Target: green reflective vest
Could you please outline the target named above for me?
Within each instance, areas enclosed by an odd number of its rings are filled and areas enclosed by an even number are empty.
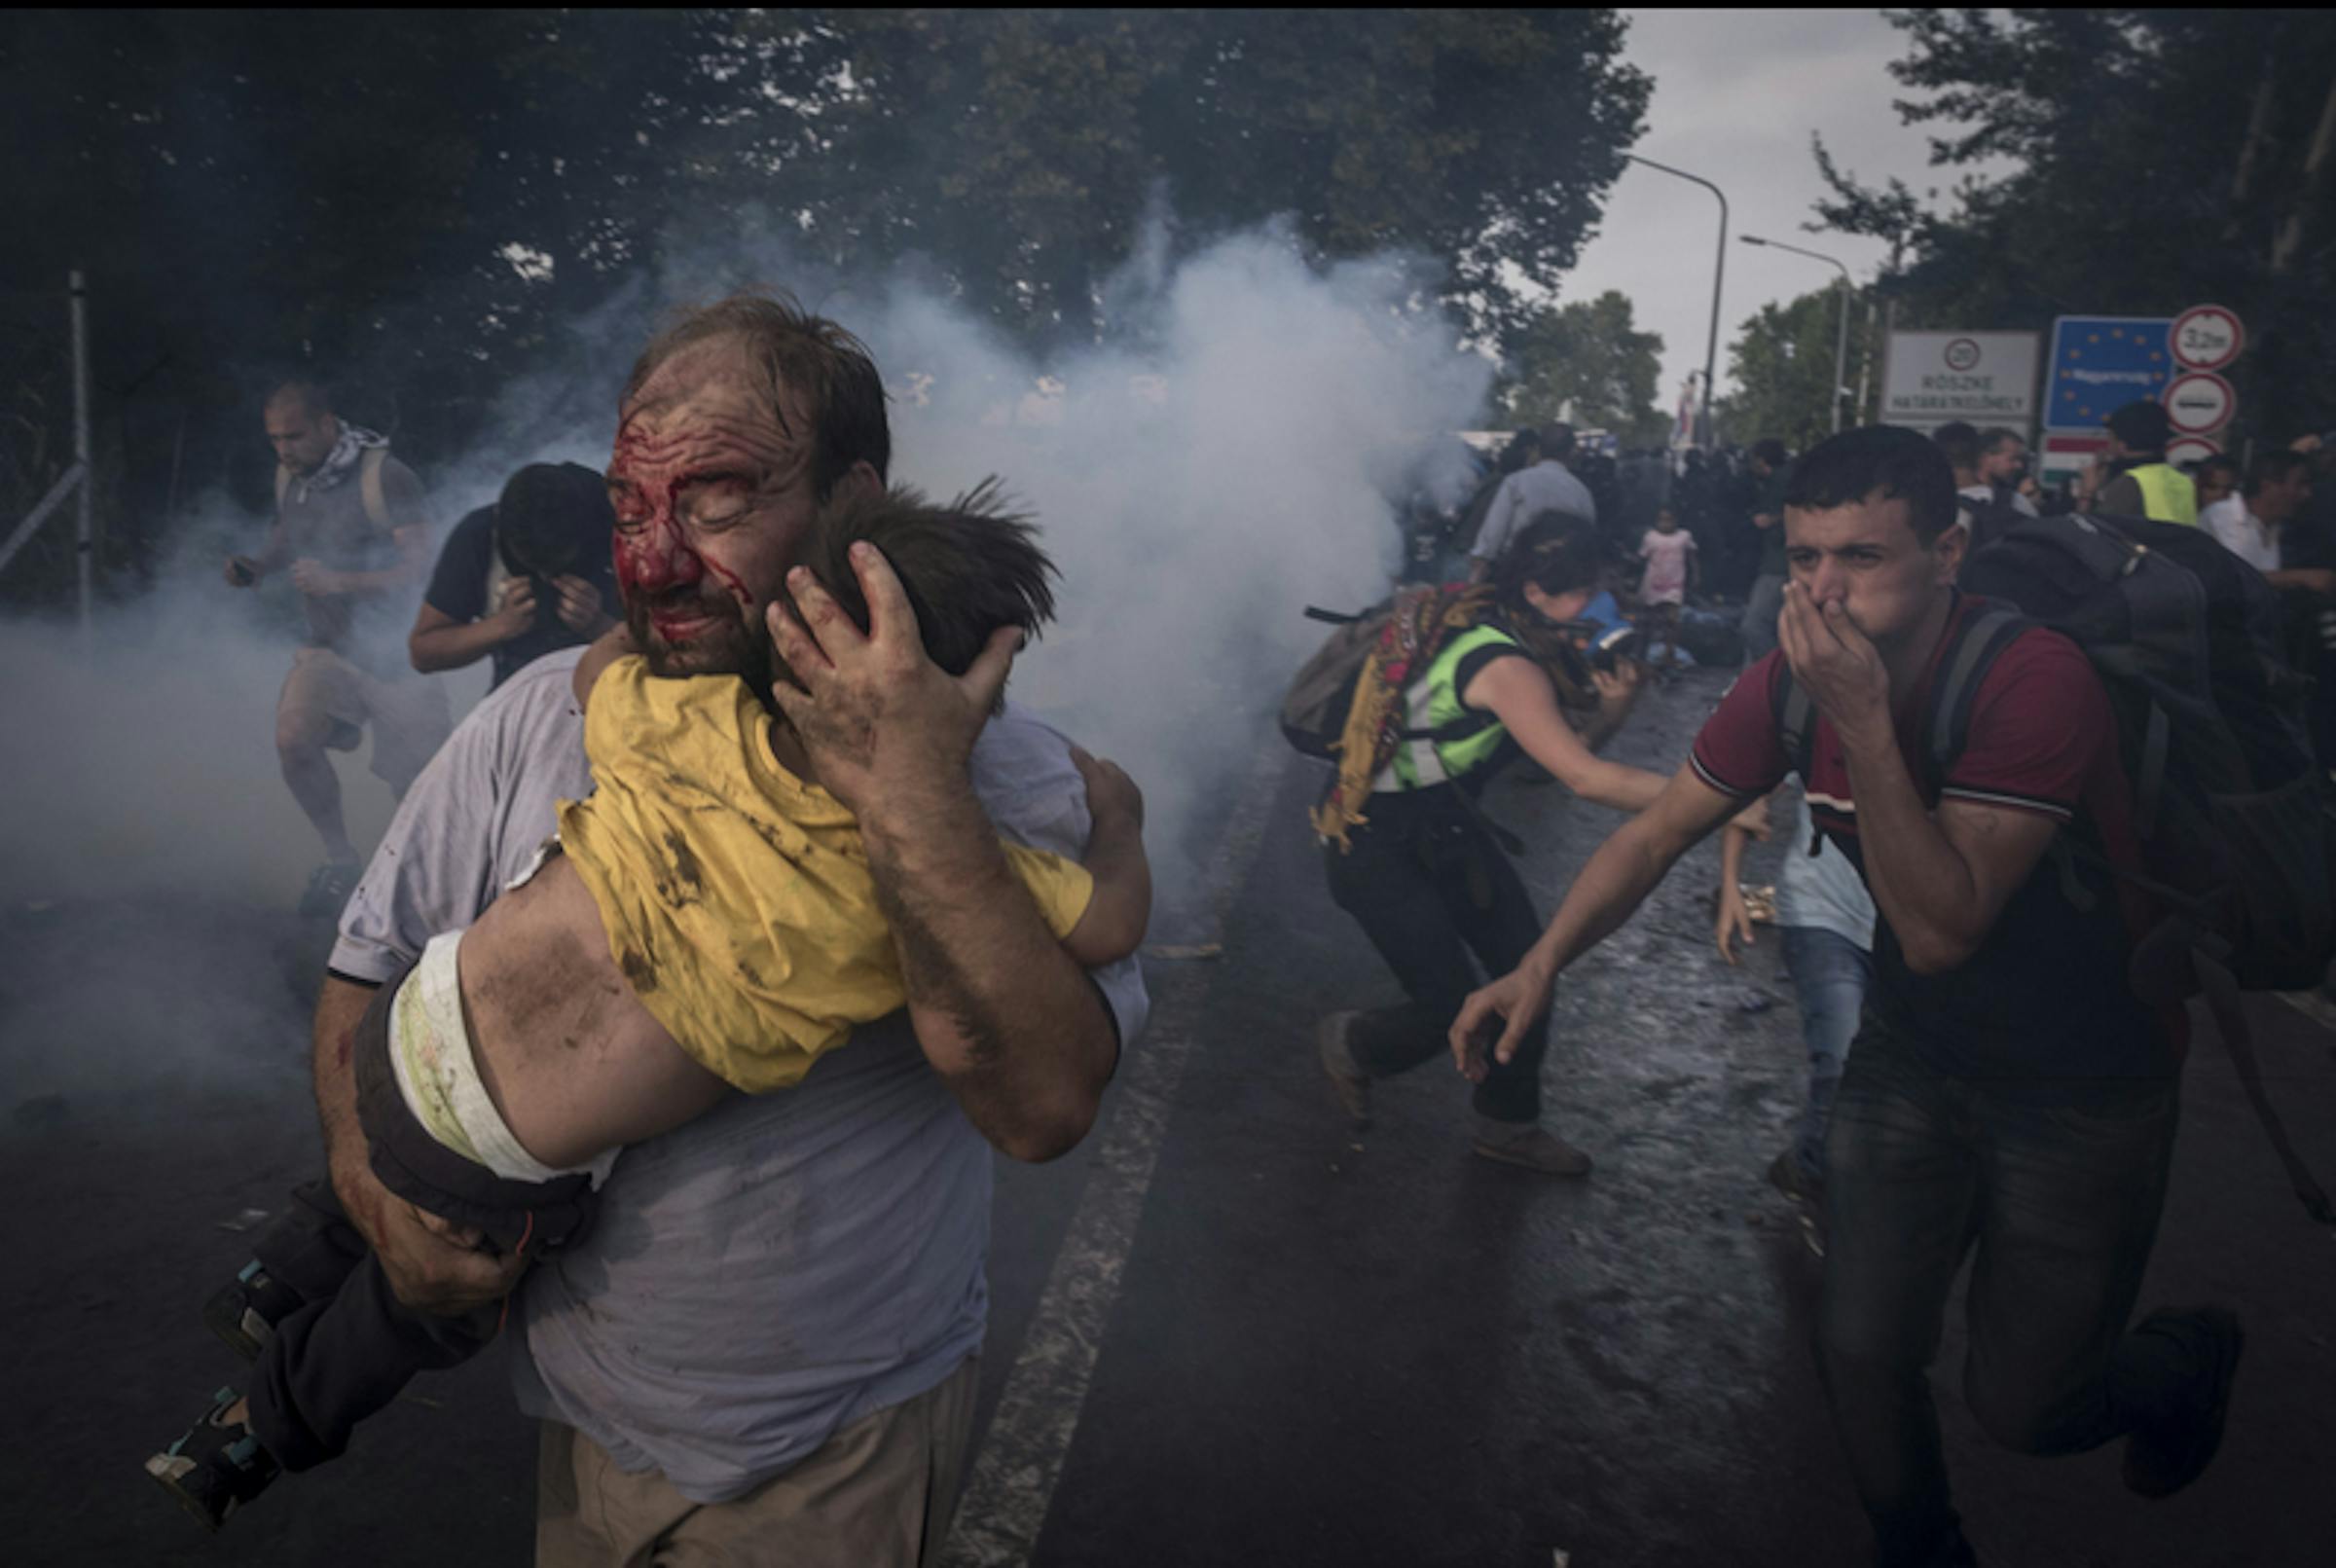
[[[1405,696],[1406,729],[1435,731],[1468,716],[1486,720],[1483,728],[1448,741],[1424,739],[1403,741],[1376,784],[1376,788],[1420,789],[1455,780],[1489,761],[1508,732],[1489,713],[1474,713],[1464,706],[1455,684],[1461,664],[1472,652],[1494,645],[1525,651],[1514,637],[1492,626],[1478,626],[1452,638],[1439,651],[1425,675],[1411,684]]]
[[[2159,462],[2129,469],[2129,475],[2139,485],[2144,500],[2145,515],[2152,520],[2195,526],[2198,520],[2195,485],[2189,477],[2167,463]]]

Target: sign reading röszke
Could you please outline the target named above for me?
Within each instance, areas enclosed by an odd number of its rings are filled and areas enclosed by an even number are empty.
[[[1927,429],[1958,419],[1979,426],[2003,425],[2028,432],[2036,421],[2037,336],[2031,333],[1904,331],[1889,334],[1880,415],[1882,423]]]

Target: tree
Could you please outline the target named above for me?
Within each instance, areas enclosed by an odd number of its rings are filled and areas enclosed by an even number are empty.
[[[1995,156],[2019,161],[2014,173],[1989,181],[1968,174],[1946,211],[1924,207],[1901,182],[1866,188],[1818,151],[1833,196],[1816,208],[1821,227],[1904,239],[1910,259],[1889,287],[1901,302],[1901,324],[2046,330],[2062,313],[2165,315],[2208,300],[2236,309],[2248,324],[2249,347],[2236,367],[2243,419],[2281,439],[2336,409],[2336,320],[2325,305],[2336,285],[2336,17],[2324,11],[2023,10],[2008,12],[1921,10],[1891,15],[1912,48],[1891,74],[1925,95],[1896,105],[1908,124],[1935,125],[1933,164],[1963,168]]]
[[[267,382],[293,370],[322,375],[422,465],[472,450],[490,419],[514,447],[604,419],[609,365],[575,373],[577,346],[636,342],[653,308],[748,281],[798,283],[809,300],[904,266],[1040,349],[1143,329],[1110,280],[1239,229],[1279,219],[1292,246],[1320,261],[1392,250],[1420,259],[1414,308],[1454,307],[1478,341],[1499,342],[1568,270],[1642,121],[1651,84],[1620,59],[1624,27],[1616,11],[1223,12],[1220,11],[359,12],[340,16],[101,12],[21,12],[0,26],[1,110],[18,221],[0,262],[6,335],[49,366],[67,269],[90,272],[100,444],[127,454],[109,472],[107,564],[150,560],[176,499],[224,484],[256,510],[266,505],[269,467],[254,406]],[[18,514],[56,476],[55,441],[9,447],[7,415],[56,426],[55,387],[0,390],[0,501]],[[740,255],[752,235],[785,276],[714,276],[697,258]],[[510,425],[516,384],[530,386],[529,426]],[[48,593],[18,566],[0,593]]]
[[[1643,119],[1651,82],[1621,59],[1624,24],[1614,11],[878,11],[823,14],[818,21],[847,62],[850,86],[822,105],[819,159],[828,185],[811,210],[810,232],[866,262],[918,251],[1004,327],[1040,338],[1090,339],[1103,321],[1102,282],[1136,255],[1148,205],[1162,192],[1183,247],[1287,214],[1296,243],[1324,259],[1404,248],[1434,265],[1422,296],[1455,305],[1484,341],[1515,329],[1570,267]],[[775,14],[767,29],[799,25]]]
[[[1630,299],[1619,291],[1608,291],[1595,299],[1541,310],[1511,339],[1510,369],[1496,385],[1495,397],[1514,424],[1539,424],[1565,418],[1582,426],[1614,431],[1628,445],[1661,443],[1667,431],[1667,418],[1656,405],[1661,336],[1634,329]]]
[[[1838,286],[1807,293],[1782,306],[1770,304],[1742,323],[1740,336],[1731,346],[1731,372],[1739,389],[1720,402],[1716,418],[1728,440],[1744,444],[1772,435],[1799,452],[1831,432],[1843,292]],[[1853,394],[1866,368],[1867,336],[1861,329],[1867,306],[1863,295],[1852,295],[1845,381]],[[1854,422],[1868,416],[1844,402],[1843,422]]]

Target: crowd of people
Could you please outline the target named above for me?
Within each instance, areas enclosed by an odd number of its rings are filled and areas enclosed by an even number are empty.
[[[1004,696],[1014,652],[1052,616],[1051,567],[1031,526],[984,489],[941,506],[894,485],[882,378],[850,333],[779,298],[744,295],[688,315],[645,346],[622,394],[609,468],[530,463],[431,547],[429,500],[416,473],[311,381],[285,382],[262,410],[279,463],[273,532],[224,572],[238,589],[288,570],[307,615],[275,724],[283,778],[324,850],[303,906],[338,922],[312,1039],[327,1162],[203,1313],[253,1367],[147,1470],[214,1529],[284,1473],[327,1463],[419,1371],[462,1363],[507,1326],[524,1338],[519,1401],[542,1421],[537,1561],[595,1565],[756,1547],[806,1563],[931,1562],[964,1474],[984,1318],[991,1151],[1043,1161],[1078,1144],[1148,1004],[1135,955],[1150,906],[1140,790]],[[2336,632],[2336,565],[2318,441],[2178,471],[2154,402],[2111,415],[2106,456],[2067,494],[2039,492],[2017,430],[1851,428],[1796,456],[1772,438],[1739,451],[1588,455],[1564,423],[1517,433],[1461,506],[1410,506],[1413,579],[1363,628],[1313,824],[1330,892],[1401,986],[1400,1003],[1329,1010],[1312,1044],[1339,1108],[1366,1122],[1376,1083],[1447,1055],[1471,1084],[1475,1155],[1559,1180],[1593,1168],[1544,1098],[1551,989],[1708,834],[1726,831],[1714,937],[1731,964],[1756,924],[1739,880],[1746,846],[1793,813],[1777,912],[1810,1059],[1806,1107],[1767,1175],[1797,1206],[1823,1273],[1814,1353],[1883,1563],[1967,1564],[1928,1384],[1951,1280],[1975,1250],[1965,1391],[1986,1431],[2021,1452],[2066,1453],[2125,1438],[2127,1484],[2152,1498],[2182,1489],[2212,1460],[2245,1336],[2219,1305],[2133,1317],[2165,1193],[2186,1028],[2175,996],[2135,990],[2135,952],[2163,929],[2116,708],[2084,646],[1964,588],[1967,570],[2072,510],[2199,530],[2286,605],[2283,657],[2315,675]],[[1620,820],[1545,921],[1478,796],[1515,760]],[[1598,754],[1680,650],[1741,671],[1674,771],[1647,771]],[[348,839],[332,761],[365,733],[400,807],[369,862]],[[485,661],[491,695],[456,726],[431,675]],[[744,1222],[783,1195],[796,1225]],[[1691,634],[1731,616],[1725,657]]]
[[[1566,1178],[1590,1170],[1590,1150],[1511,1130],[1540,1106],[1515,1075],[1540,1076],[1552,988],[1566,967],[1624,924],[1693,845],[1726,826],[1715,939],[1730,964],[1754,931],[1740,868],[1778,786],[1799,781],[1776,920],[1802,1012],[1810,1069],[1804,1112],[1766,1174],[1796,1206],[1823,1271],[1815,1351],[1837,1427],[1884,1565],[1974,1562],[1951,1496],[1929,1379],[1951,1284],[1971,1255],[1965,1396],[1989,1435],[2021,1453],[2066,1454],[2124,1439],[2126,1485],[2151,1499],[2187,1487],[2216,1453],[2245,1333],[2220,1304],[2133,1316],[2166,1193],[2188,1019],[2179,1003],[2262,948],[2252,984],[2322,984],[2336,938],[2329,903],[2326,644],[2336,623],[2336,578],[2317,563],[2335,529],[2307,523],[2325,453],[2318,437],[2186,472],[2167,462],[2167,411],[2139,401],[2107,418],[2104,453],[2068,491],[2040,492],[2016,430],[1856,428],[1795,456],[1772,438],[1714,460],[1687,453],[1647,531],[1598,529],[1609,504],[1568,468],[1573,431],[1520,432],[1457,521],[1477,581],[1538,584],[1524,596],[1401,599],[1356,698],[1388,716],[1355,726],[1319,827],[1332,889],[1403,986],[1405,1005],[1326,1015],[1316,1044],[1337,1104],[1361,1121],[1376,1079],[1417,1065],[1442,1041],[1476,1089],[1477,1152]],[[1624,768],[1611,784],[1582,761],[1626,711],[1634,683],[1602,675],[1569,747],[1548,744],[1591,593],[1612,580],[1665,638],[1696,580],[1741,595],[1741,672],[1669,780]],[[1628,813],[1542,929],[1475,804],[1507,734],[1577,792]],[[2236,692],[2234,709],[2173,738],[2121,735],[2121,712],[2165,725],[2151,677]],[[2284,865],[2239,850],[2252,810],[2284,815]],[[2184,769],[2294,798],[2275,808],[2171,783]],[[1453,1007],[1468,948],[1486,979]],[[2208,883],[2195,843],[2228,838]],[[2245,1026],[2217,1003],[2226,1040]]]

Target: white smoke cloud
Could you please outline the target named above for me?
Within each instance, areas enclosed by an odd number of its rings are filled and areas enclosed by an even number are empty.
[[[1235,784],[1267,736],[1284,682],[1327,632],[1303,607],[1358,608],[1385,595],[1400,550],[1390,502],[1423,474],[1449,497],[1473,477],[1450,432],[1471,426],[1480,412],[1492,367],[1460,347],[1448,322],[1411,310],[1417,273],[1395,258],[1311,271],[1278,231],[1231,237],[1171,268],[1150,259],[1150,279],[1129,304],[1142,346],[1106,346],[1040,365],[924,295],[889,297],[862,329],[888,377],[931,376],[931,402],[895,411],[895,476],[950,493],[994,471],[1036,511],[1064,578],[1060,623],[1019,664],[1014,694],[1087,746],[1123,763],[1148,792],[1149,838],[1165,898],[1184,893]]]
[[[1014,693],[1094,749],[1121,760],[1146,787],[1164,894],[1178,894],[1233,784],[1266,736],[1283,682],[1325,632],[1303,606],[1358,607],[1385,594],[1399,548],[1389,499],[1425,474],[1449,496],[1470,478],[1449,433],[1477,422],[1491,371],[1421,299],[1416,263],[1390,257],[1311,270],[1282,230],[1268,227],[1173,261],[1158,220],[1138,260],[1109,285],[1114,345],[1040,361],[903,271],[882,285],[816,286],[782,248],[786,224],[743,223],[720,247],[698,245],[575,326],[572,363],[513,386],[493,429],[456,462],[423,466],[441,528],[493,497],[510,471],[528,460],[605,462],[622,373],[660,310],[750,283],[785,283],[867,340],[894,396],[894,477],[947,495],[996,472],[1038,515],[1064,576],[1061,622],[1020,664]],[[0,753],[0,887],[9,902],[173,894],[282,904],[295,894],[320,849],[278,776],[273,742],[274,702],[291,658],[290,611],[280,577],[273,600],[220,584],[221,557],[256,548],[266,525],[214,500],[147,596],[102,610],[90,638],[55,621],[0,623],[0,723],[12,741]],[[379,836],[392,804],[358,753],[338,758],[352,831],[362,848]],[[445,678],[458,714],[485,690],[485,665]]]

